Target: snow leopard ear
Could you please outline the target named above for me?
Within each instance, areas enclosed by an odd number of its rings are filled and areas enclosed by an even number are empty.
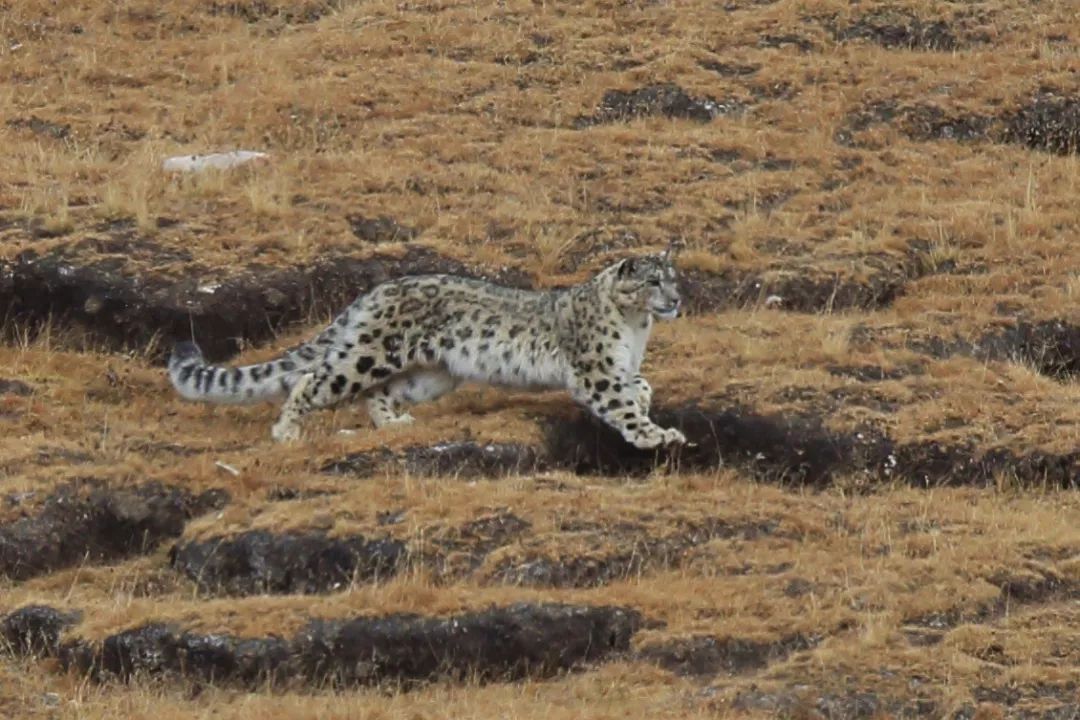
[[[620,279],[625,278],[633,274],[635,270],[635,262],[633,258],[627,258],[620,263],[618,267],[617,275]]]

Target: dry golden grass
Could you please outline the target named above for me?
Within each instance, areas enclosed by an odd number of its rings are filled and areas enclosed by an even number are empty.
[[[1077,321],[1080,160],[1004,144],[910,139],[897,124],[871,125],[852,147],[836,141],[855,113],[877,102],[942,107],[950,116],[999,114],[1027,102],[1042,85],[1075,96],[1079,64],[1071,3],[991,0],[968,7],[912,0],[891,4],[927,20],[948,19],[962,44],[957,51],[915,51],[835,39],[828,27],[857,21],[881,2],[584,3],[336,1],[203,3],[12,0],[0,11],[0,260],[63,249],[75,263],[108,256],[126,272],[213,280],[252,267],[295,266],[337,253],[366,253],[345,216],[388,217],[419,231],[416,243],[472,264],[523,269],[541,286],[577,281],[622,252],[685,240],[684,269],[778,278],[833,277],[864,283],[911,260],[903,292],[887,308],[802,314],[758,306],[681,319],[658,328],[645,365],[660,406],[694,401],[787,416],[814,415],[838,433],[873,427],[902,444],[926,441],[1032,453],[1075,453],[1080,437],[1080,391],[1025,362],[933,356],[917,346],[927,338],[974,340],[1017,319]],[[1080,498],[1074,492],[1016,484],[1006,471],[989,489],[872,488],[853,476],[819,492],[761,484],[736,467],[696,476],[658,471],[644,480],[575,477],[562,472],[480,481],[386,473],[362,480],[318,473],[320,465],[352,452],[461,439],[536,442],[535,415],[564,412],[569,400],[468,388],[416,412],[417,426],[374,433],[358,407],[312,417],[302,448],[270,444],[274,408],[212,408],[181,403],[144,356],[100,352],[74,328],[59,326],[0,348],[0,377],[32,385],[31,396],[0,395],[0,494],[0,522],[35,513],[52,488],[86,476],[124,486],[155,480],[197,491],[223,486],[233,498],[226,508],[188,523],[184,541],[264,527],[397,537],[419,553],[472,520],[508,510],[532,525],[462,577],[441,577],[421,565],[380,584],[358,583],[331,595],[208,599],[168,564],[167,549],[109,565],[86,564],[0,587],[0,613],[34,601],[87,612],[68,638],[98,638],[148,620],[173,620],[195,630],[287,634],[308,620],[401,611],[442,614],[518,600],[627,604],[664,624],[640,631],[634,649],[696,634],[773,642],[799,632],[821,643],[747,673],[688,680],[632,657],[553,681],[480,686],[439,684],[413,691],[261,692],[148,684],[99,686],[43,663],[5,659],[0,667],[0,713],[12,718],[577,718],[820,715],[820,708],[736,708],[739,693],[869,690],[896,701],[927,693],[940,717],[967,705],[1006,703],[991,691],[1021,687],[1017,708],[1043,711],[1079,685]],[[534,557],[598,559],[705,519],[777,525],[771,535],[712,539],[597,588],[530,588],[497,581],[499,563]],[[593,115],[605,91],[673,81],[693,95],[749,104],[706,124],[655,116],[575,130],[575,117]],[[912,619],[955,610],[971,615],[999,601],[1001,582],[1047,577],[1073,589],[1071,599],[1052,596],[943,629],[937,645],[914,645]],[[238,148],[269,151],[268,163],[192,177],[163,174],[159,162],[166,156]],[[320,319],[238,359],[261,359],[307,334]],[[872,384],[829,370],[870,365],[897,375]],[[329,494],[284,502],[266,500],[279,485]],[[119,234],[143,251],[121,254],[101,249]],[[813,50],[768,46],[781,35],[805,40]],[[380,526],[376,512],[405,509],[401,524]],[[1032,687],[1066,688],[1038,698]],[[715,62],[746,70],[718,73]]]

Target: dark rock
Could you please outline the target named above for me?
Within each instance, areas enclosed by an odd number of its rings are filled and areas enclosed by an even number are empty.
[[[318,532],[275,534],[262,529],[228,537],[215,537],[204,540],[179,543],[172,548],[169,559],[173,567],[198,583],[200,589],[209,594],[244,595],[271,593],[313,594],[338,590],[355,581],[368,582],[392,576],[405,564],[408,554],[406,546],[402,541],[387,539],[368,539],[361,536],[332,538]]]
[[[181,676],[192,680],[253,686],[269,680],[297,685],[344,687],[392,682],[407,685],[444,678],[485,682],[549,676],[603,660],[626,650],[643,621],[636,611],[610,607],[517,604],[443,618],[400,614],[343,621],[315,620],[288,641],[273,637],[244,639],[229,636],[188,633],[166,624],[154,623],[107,637],[102,643],[72,642],[61,648],[60,659],[65,668],[74,669],[100,680],[113,675],[125,680],[137,676]]]
[[[416,238],[419,234],[418,230],[400,224],[390,217],[382,216],[375,218],[368,218],[361,215],[348,215],[346,218],[354,235],[363,241],[373,243],[400,242],[407,242]]]
[[[574,120],[574,127],[580,129],[600,124],[625,121],[648,116],[663,116],[671,118],[694,120],[700,122],[708,122],[718,116],[741,111],[746,106],[736,101],[719,101],[709,98],[693,98],[675,84],[660,84],[643,87],[632,91],[610,90],[605,93],[597,110],[592,116],[580,116]]]
[[[53,656],[58,652],[60,634],[68,627],[76,623],[80,618],[80,613],[66,613],[51,607],[40,605],[29,605],[11,612],[0,621],[0,635],[3,639],[5,649],[18,656]]]
[[[809,649],[817,645],[817,640],[801,635],[794,635],[771,643],[734,638],[722,638],[698,635],[690,637],[663,641],[645,646],[638,652],[638,657],[679,675],[690,676],[713,676],[718,674],[737,675],[761,669],[772,663],[787,657],[790,653]]]
[[[20,580],[83,562],[98,562],[151,552],[162,539],[179,536],[189,518],[224,504],[225,495],[220,491],[209,491],[197,497],[185,490],[151,483],[133,488],[94,488],[86,495],[75,486],[67,486],[48,498],[38,515],[15,520],[0,529],[0,574],[14,580]]]

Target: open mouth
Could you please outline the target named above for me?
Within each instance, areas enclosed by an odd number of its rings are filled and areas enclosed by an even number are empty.
[[[676,304],[662,307],[653,307],[653,314],[657,317],[663,319],[672,319],[678,316],[678,305]]]

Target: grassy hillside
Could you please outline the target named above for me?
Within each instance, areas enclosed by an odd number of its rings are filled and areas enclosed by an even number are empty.
[[[1080,315],[1078,31],[1071,2],[974,1],[398,2],[335,0],[66,3],[0,1],[0,207],[0,590],[0,712],[14,718],[191,718],[1076,717],[1080,690]],[[215,360],[257,361],[308,335],[352,297],[388,276],[437,270],[475,274],[523,288],[576,283],[615,259],[675,240],[688,245],[680,260],[687,315],[657,328],[645,364],[659,417],[699,444],[669,457],[630,452],[556,393],[528,395],[471,387],[416,411],[416,426],[373,432],[361,407],[311,416],[302,446],[272,444],[273,407],[215,408],[181,403],[169,387],[160,360],[174,340],[195,337]],[[188,175],[163,172],[164,157],[236,149],[267,151],[269,159],[230,171]]]

